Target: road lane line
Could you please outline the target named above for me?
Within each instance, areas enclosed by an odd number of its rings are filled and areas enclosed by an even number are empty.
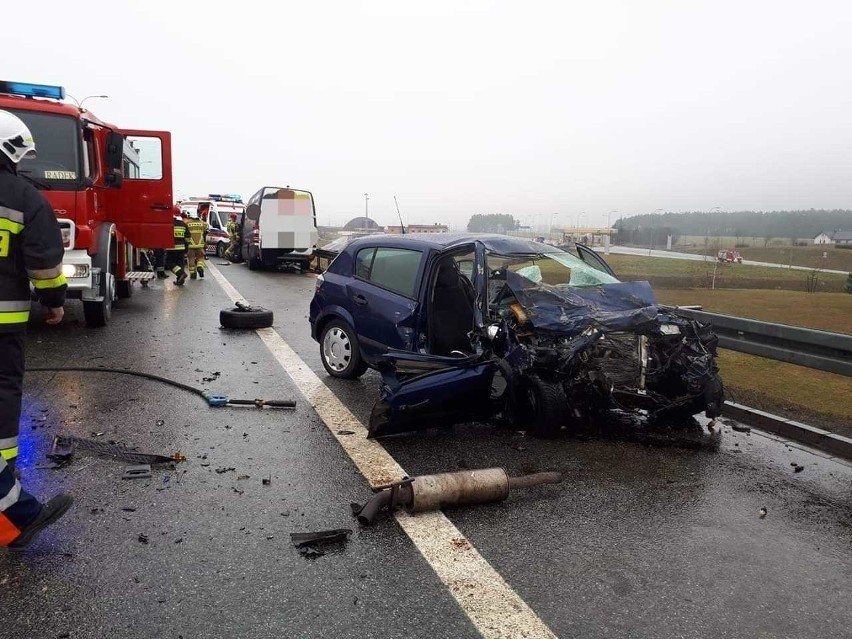
[[[480,554],[442,511],[412,515],[402,512],[395,513],[396,520],[483,637],[490,639],[524,638],[529,639],[557,637]],[[367,429],[348,409],[274,329],[256,329],[258,335],[352,460],[371,486],[377,486],[402,479],[407,473],[378,441],[367,439]],[[233,302],[245,299],[214,265],[208,263],[208,269]],[[354,435],[338,435],[338,430],[352,430]]]

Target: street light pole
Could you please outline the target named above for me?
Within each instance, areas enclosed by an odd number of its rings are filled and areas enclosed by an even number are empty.
[[[83,109],[83,105],[87,99],[105,99],[110,96],[104,95],[92,95],[84,97],[80,102],[75,97],[71,95],[66,93],[66,96],[70,98],[77,104],[78,108],[82,111]]]
[[[368,193],[364,193],[365,201],[365,217],[369,220],[368,203],[369,198]]]
[[[709,242],[709,218],[708,220],[705,237],[705,261],[708,259],[709,255],[708,256]],[[708,211],[708,216],[712,214],[715,210],[721,210],[721,207],[715,206]]]
[[[651,256],[654,245],[654,227],[651,225],[650,245],[649,252],[649,257]],[[653,219],[656,213],[663,210],[662,208],[657,208],[651,213],[652,223],[653,225]]]

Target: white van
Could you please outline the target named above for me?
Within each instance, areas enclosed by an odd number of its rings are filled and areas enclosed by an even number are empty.
[[[311,193],[286,187],[263,187],[248,200],[241,228],[241,255],[247,262],[250,269],[274,268],[286,264],[296,264],[303,273],[308,270],[318,239],[315,207]]]

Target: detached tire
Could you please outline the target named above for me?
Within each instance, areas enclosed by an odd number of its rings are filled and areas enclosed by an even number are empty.
[[[569,414],[567,397],[561,384],[543,379],[537,376],[529,376],[526,382],[526,397],[529,414],[524,418],[526,429],[530,435],[538,438],[549,439],[556,437],[563,426],[568,422]]]
[[[241,329],[251,329],[266,328],[272,326],[274,317],[272,310],[249,306],[244,308],[238,307],[231,309],[224,309],[220,311],[220,325],[226,328]]]

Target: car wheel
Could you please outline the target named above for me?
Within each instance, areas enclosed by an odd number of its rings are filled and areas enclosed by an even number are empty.
[[[232,309],[224,309],[220,311],[220,323],[224,328],[245,329],[251,329],[266,328],[272,326],[273,322],[273,311],[259,307],[243,306],[239,306]]]
[[[216,253],[217,257],[224,259],[225,257],[225,252],[227,248],[226,244],[223,242],[218,242],[216,246]]]
[[[543,379],[537,376],[533,375],[527,378],[525,390],[528,411],[525,426],[530,435],[540,438],[551,438],[556,437],[561,429],[567,422],[569,417],[566,394],[561,384]]]
[[[324,367],[330,376],[345,379],[355,379],[364,374],[368,368],[362,358],[359,345],[353,329],[346,323],[340,320],[333,320],[324,327],[320,339],[320,355]]]

